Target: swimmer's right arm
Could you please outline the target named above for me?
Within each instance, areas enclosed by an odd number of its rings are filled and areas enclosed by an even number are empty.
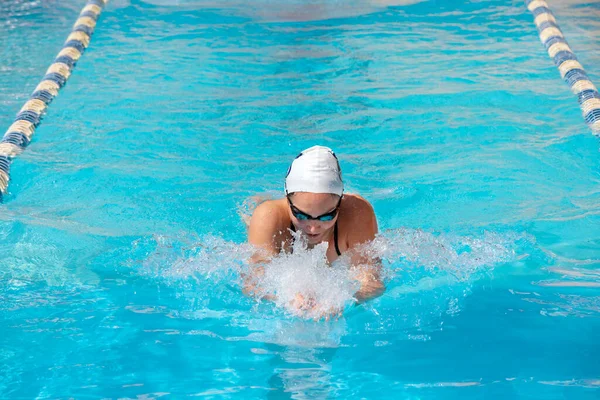
[[[279,223],[276,211],[270,202],[264,202],[255,209],[251,218],[248,231],[248,242],[256,248],[256,252],[252,256],[249,261],[249,268],[248,273],[243,275],[243,293],[250,296],[259,296],[264,299],[270,300],[275,299],[273,295],[263,293],[259,285],[259,281],[264,275],[264,264],[268,263],[272,257],[279,252],[275,243],[275,238]]]

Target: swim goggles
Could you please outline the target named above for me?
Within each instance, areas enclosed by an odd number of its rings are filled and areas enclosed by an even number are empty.
[[[287,199],[294,217],[300,221],[315,220],[319,221],[324,222],[332,221],[336,216],[338,212],[341,202],[342,198],[341,196],[334,210],[324,214],[314,217],[300,210],[293,205],[289,197],[290,196],[286,196]]]

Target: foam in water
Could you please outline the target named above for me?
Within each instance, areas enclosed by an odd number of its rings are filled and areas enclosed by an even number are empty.
[[[257,287],[258,297],[274,296],[273,303],[279,309],[290,315],[306,319],[317,319],[336,315],[355,303],[354,296],[359,287],[356,277],[357,269],[351,267],[347,253],[330,265],[326,260],[327,243],[322,243],[310,249],[299,232],[294,243],[293,252],[278,254],[265,264],[263,274],[256,274],[247,261],[255,251],[249,244],[236,244],[214,236],[169,239],[163,236],[155,237],[155,252],[143,261],[145,274],[166,279],[170,285],[177,286],[184,282],[197,296],[220,297],[225,303],[240,302],[245,277],[252,276]],[[383,232],[371,243],[358,249],[370,258],[381,258],[383,267],[382,276],[387,288],[381,299],[400,299],[415,293],[438,291],[437,299],[443,299],[447,312],[456,313],[459,309],[459,297],[466,296],[473,281],[487,274],[497,264],[517,259],[517,249],[521,240],[530,241],[526,235],[511,233],[485,233],[480,237],[470,237],[447,234],[436,234],[414,229],[399,229]],[[449,298],[448,291],[439,288],[450,288],[460,294]],[[371,304],[375,313],[380,299]],[[419,299],[419,304],[428,304],[425,300]]]
[[[295,236],[292,254],[282,253],[272,259],[270,263],[264,266],[264,274],[259,278],[257,283],[260,295],[275,295],[274,301],[276,305],[295,315],[310,318],[326,317],[339,314],[344,308],[354,300],[354,294],[360,287],[354,276],[354,272],[350,267],[346,259],[342,259],[329,265],[326,256],[329,243],[321,243],[310,250],[304,236],[299,231]]]

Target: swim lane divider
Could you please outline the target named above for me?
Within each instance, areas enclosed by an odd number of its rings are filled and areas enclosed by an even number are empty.
[[[527,7],[535,17],[534,22],[538,30],[540,39],[546,48],[549,55],[554,61],[563,79],[570,87],[573,93],[578,96],[578,101],[583,113],[583,117],[595,136],[600,136],[600,95],[597,89],[589,78],[584,69],[571,49],[558,25],[554,16],[546,2],[541,0],[525,0]]]
[[[8,129],[0,142],[0,201],[7,191],[9,180],[10,165],[13,159],[23,152],[30,142],[35,131],[42,119],[48,106],[61,89],[66,83],[75,65],[88,46],[99,16],[108,0],[88,0],[75,23],[61,50],[39,84],[16,116],[15,120]]]

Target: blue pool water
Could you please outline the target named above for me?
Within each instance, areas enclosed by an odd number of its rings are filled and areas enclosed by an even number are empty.
[[[575,99],[540,44],[530,13],[520,1],[431,1],[407,3],[363,0],[258,2],[197,0],[115,0],[104,10],[90,46],[35,134],[32,144],[12,165],[9,192],[0,208],[0,398],[142,398],[198,396],[208,398],[448,398],[597,399],[600,395],[600,168],[598,140],[589,133]],[[257,303],[241,294],[240,279],[248,253],[243,216],[248,214],[254,194],[280,196],[287,165],[300,150],[315,144],[329,145],[338,153],[348,191],[360,193],[374,204],[382,236],[371,248],[384,258],[387,292],[362,307],[349,306],[341,319],[325,322],[291,315],[284,304]],[[0,123],[7,128],[61,47],[83,1],[0,1]],[[566,36],[593,81],[600,82],[600,6],[571,0],[551,5]],[[311,284],[338,303],[350,304],[345,277],[323,268],[314,252],[301,251],[273,261],[299,288]],[[284,285],[275,275],[269,284]]]

